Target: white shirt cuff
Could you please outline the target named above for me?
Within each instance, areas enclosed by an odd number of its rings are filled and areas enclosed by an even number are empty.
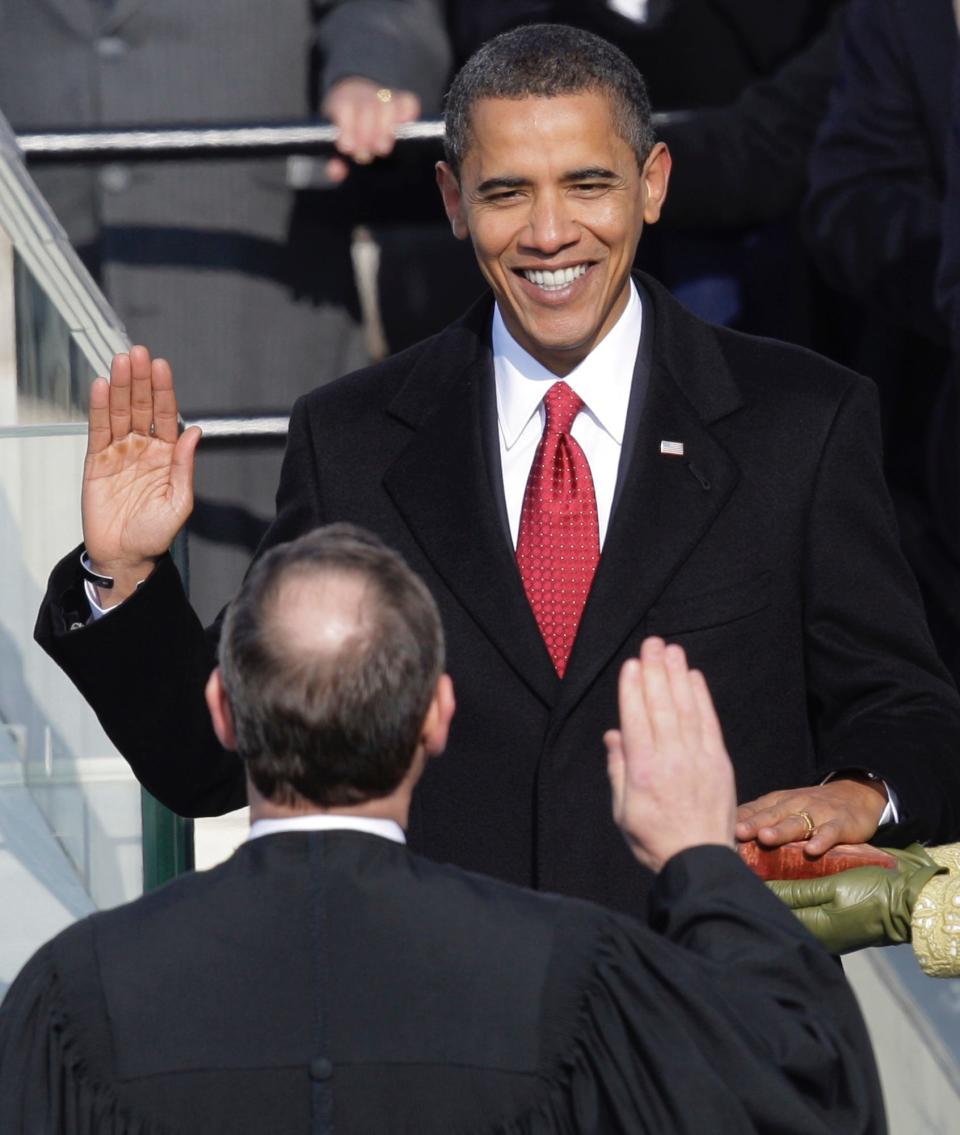
[[[125,600],[107,607],[103,607],[100,602],[96,585],[88,578],[84,578],[84,588],[90,611],[90,616],[87,621],[87,625],[95,622],[113,610],[122,605]],[[90,563],[85,550],[81,554],[81,563],[85,570],[90,570]],[[137,584],[138,589],[144,581],[140,580]]]
[[[88,623],[95,622],[122,604],[118,604],[113,607],[104,608],[100,605],[96,586],[90,580],[84,580],[84,588],[90,611],[90,616]]]
[[[891,788],[886,781],[881,778],[877,777],[877,782],[882,785],[886,793],[887,801],[878,821],[878,827],[890,823],[898,823],[900,818],[899,803],[896,792]],[[841,776],[842,772],[831,772],[820,784],[826,784],[836,777]]]

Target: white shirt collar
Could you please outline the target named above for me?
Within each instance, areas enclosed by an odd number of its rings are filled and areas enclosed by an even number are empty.
[[[301,816],[269,819],[258,819],[251,825],[247,838],[249,840],[284,831],[345,830],[354,830],[381,837],[402,844],[406,843],[404,831],[395,821],[383,818],[350,816],[333,813],[310,813]]]
[[[642,304],[632,279],[627,306],[615,325],[586,358],[563,379],[579,396],[594,419],[618,444],[622,445],[634,369],[642,327]],[[551,386],[560,380],[518,344],[507,328],[497,305],[492,326],[492,340],[499,426],[505,447],[509,450],[515,443]]]

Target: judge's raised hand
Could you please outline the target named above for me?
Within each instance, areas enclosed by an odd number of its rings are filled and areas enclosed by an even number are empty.
[[[792,841],[805,841],[805,853],[814,859],[839,843],[867,843],[876,832],[887,801],[886,792],[882,784],[859,774],[843,774],[822,785],[772,792],[738,807],[736,835],[741,842],[755,839],[765,847],[775,847]]]
[[[719,844],[733,848],[736,804],[734,774],[707,686],[701,673],[689,669],[683,649],[651,637],[643,643],[639,659],[628,660],[621,669],[619,684],[620,730],[611,730],[604,737],[608,752],[608,771],[612,788],[614,820],[621,829],[636,859],[656,872],[673,854],[700,844]]]
[[[98,377],[91,387],[87,452],[84,465],[82,496],[83,540],[94,571],[114,578],[114,588],[97,590],[104,607],[124,601],[153,569],[156,561],[169,547],[192,510],[194,455],[201,433],[197,426],[178,433],[177,408],[171,369],[165,359],[152,360],[147,348],[135,345],[128,354],[115,355],[111,367],[111,381]]]

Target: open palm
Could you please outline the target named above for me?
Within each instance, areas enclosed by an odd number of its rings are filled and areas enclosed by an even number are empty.
[[[167,550],[193,508],[193,460],[201,432],[194,426],[179,435],[176,400],[170,366],[162,359],[153,360],[145,347],[132,347],[129,354],[114,356],[110,382],[98,377],[91,389],[87,456],[85,460],[82,496],[83,532],[87,552],[96,570],[116,579],[118,592],[113,599],[123,599],[152,568],[154,561]]]

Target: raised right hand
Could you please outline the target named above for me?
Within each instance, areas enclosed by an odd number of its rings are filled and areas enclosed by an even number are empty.
[[[608,771],[612,789],[614,819],[638,861],[657,872],[672,855],[701,843],[734,847],[735,790],[733,770],[706,683],[701,672],[689,669],[683,649],[654,637],[643,641],[639,659],[630,659],[622,666],[619,682],[620,730],[610,730],[604,737],[608,753]]]
[[[128,353],[113,357],[110,382],[100,376],[91,387],[87,450],[83,472],[82,515],[84,541],[93,569],[116,580],[111,590],[97,589],[103,606],[115,605],[133,593],[138,582],[150,574],[158,558],[166,551],[192,511],[194,458],[201,431],[195,426],[178,435],[177,408],[171,369],[165,359],[152,360],[147,348],[135,345]]]

